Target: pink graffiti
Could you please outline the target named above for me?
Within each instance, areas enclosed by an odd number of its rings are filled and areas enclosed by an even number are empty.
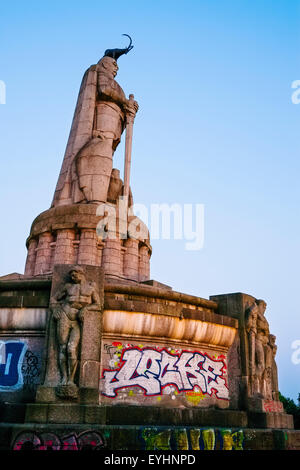
[[[22,431],[16,438],[12,446],[13,450],[18,450],[18,451],[27,449],[34,450],[47,450],[51,449],[55,451],[58,450],[68,450],[79,451],[85,449],[97,450],[104,447],[104,441],[101,435],[94,431],[85,431],[77,436],[75,433],[68,434],[61,439],[54,433],[48,432],[38,434],[32,431]]]

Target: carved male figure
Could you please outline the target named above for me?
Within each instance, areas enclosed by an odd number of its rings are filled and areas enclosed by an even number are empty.
[[[276,336],[270,334],[268,343],[266,347],[266,379],[268,399],[277,401],[279,400],[278,381],[278,375],[277,366],[275,361],[275,357],[277,350],[277,345],[275,344],[276,340]]]
[[[112,170],[112,157],[120,141],[122,133],[128,120],[133,120],[138,108],[138,102],[126,98],[125,93],[115,79],[118,69],[117,60],[122,54],[126,54],[134,47],[130,44],[126,49],[106,49],[104,56],[96,65],[92,65],[85,73],[80,90],[64,160],[52,205],[57,205],[73,203],[89,203],[106,202],[108,189]]]
[[[267,305],[265,301],[261,300],[257,300],[249,309],[248,316],[246,323],[246,329],[248,333],[249,355],[250,376],[251,386],[251,393],[263,396],[269,395],[269,388],[267,384],[269,381],[270,370],[266,360],[268,355],[267,352],[269,340],[269,325],[264,315]]]
[[[264,395],[264,374],[266,367],[266,357],[265,350],[269,340],[269,325],[264,315],[267,306],[266,302],[262,300],[258,300],[257,303],[258,307],[257,320],[257,333],[255,342],[256,356],[256,372],[259,390],[262,395]]]
[[[116,60],[110,57],[104,56],[99,62],[97,68],[97,97],[95,110],[93,136],[91,140],[79,151],[74,160],[76,180],[82,195],[77,192],[75,186],[75,203],[84,196],[84,200],[91,202],[105,202],[107,198],[107,194],[113,165],[112,160],[113,154],[120,141],[128,115],[135,115],[138,109],[138,105],[136,101],[132,102],[126,98],[125,94],[120,86],[114,79],[118,70],[118,66]]]
[[[78,359],[78,351],[81,335],[81,323],[90,310],[98,310],[100,301],[95,282],[90,282],[86,281],[83,269],[80,267],[74,267],[69,273],[70,281],[66,283],[61,291],[57,294],[55,300],[59,302],[52,307],[53,313],[53,317],[56,322],[56,334],[58,350],[58,362],[61,378],[60,385],[63,386],[67,385],[74,386],[74,379],[77,367]]]

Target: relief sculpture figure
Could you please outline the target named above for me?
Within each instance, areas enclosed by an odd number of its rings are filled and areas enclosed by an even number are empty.
[[[77,388],[75,381],[75,376],[78,363],[78,356],[81,337],[81,325],[90,310],[99,310],[100,299],[94,282],[86,281],[83,269],[79,266],[71,269],[69,273],[69,280],[58,293],[55,298],[56,302],[52,307],[53,317],[56,324],[56,342],[58,353],[58,366],[60,374],[60,381],[56,393],[60,396],[76,396]]]
[[[276,354],[277,347],[275,344],[276,337],[270,334],[268,321],[265,317],[265,312],[267,305],[264,300],[256,300],[255,303],[248,308],[246,318],[246,329],[248,340],[249,362],[249,395],[255,396],[269,400],[277,399],[278,393],[278,388],[277,367],[274,359]]]

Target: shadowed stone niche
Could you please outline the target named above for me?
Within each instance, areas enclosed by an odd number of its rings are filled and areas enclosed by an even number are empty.
[[[42,403],[60,402],[64,401],[98,403],[99,395],[100,364],[102,321],[104,292],[103,269],[93,266],[58,265],[54,267],[46,336],[46,348],[44,356],[44,380],[42,385],[38,388],[36,401]]]

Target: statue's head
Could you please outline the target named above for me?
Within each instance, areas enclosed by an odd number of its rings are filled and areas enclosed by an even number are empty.
[[[70,270],[69,274],[72,281],[72,282],[76,283],[76,284],[81,282],[84,278],[84,270],[79,266],[76,267]]]
[[[106,74],[112,76],[113,79],[117,74],[118,68],[117,61],[120,56],[124,54],[126,54],[133,48],[132,44],[132,40],[129,35],[125,34],[122,35],[127,36],[130,40],[130,42],[127,48],[121,49],[107,49],[104,54],[104,56],[98,63]]]
[[[256,302],[259,309],[259,312],[263,315],[264,315],[267,305],[267,303],[263,300],[259,299],[261,300],[257,300]]]
[[[275,346],[276,340],[276,336],[272,334],[270,334],[269,337],[269,342],[271,346]]]
[[[114,58],[106,56],[104,56],[98,63],[98,64],[100,67],[100,71],[104,72],[107,75],[112,79],[117,75],[117,72],[119,69],[117,62]]]

